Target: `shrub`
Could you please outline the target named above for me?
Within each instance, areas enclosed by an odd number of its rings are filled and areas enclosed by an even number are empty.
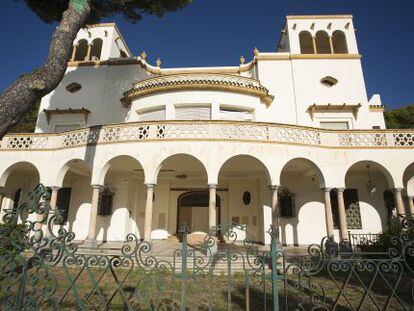
[[[414,224],[413,220],[407,220],[408,226],[402,225],[400,220],[394,217],[390,222],[388,228],[385,232],[381,233],[377,241],[368,243],[360,246],[362,253],[386,253],[387,258],[391,249],[397,249],[399,253],[402,252],[408,265],[412,268],[414,267],[414,258],[412,255],[412,250],[414,246]],[[365,257],[373,257],[378,258],[378,256],[374,254],[370,255],[366,255]],[[392,243],[399,239],[400,242],[396,244]],[[407,240],[404,240],[404,237],[407,237]],[[401,247],[406,248],[401,250]]]

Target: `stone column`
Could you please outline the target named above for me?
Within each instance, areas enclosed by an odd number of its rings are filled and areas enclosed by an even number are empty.
[[[334,235],[333,216],[332,211],[331,200],[330,196],[331,188],[324,188],[323,191],[324,191],[325,211],[325,216],[326,226],[327,236],[332,239],[333,239]]]
[[[405,214],[405,209],[402,197],[402,194],[403,188],[395,188],[394,191],[395,197],[394,195],[397,214],[399,215],[403,215],[403,217],[406,213]]]
[[[76,52],[77,46],[75,45],[73,45],[72,54],[70,61],[74,61],[75,59]]]
[[[91,247],[97,247],[96,233],[97,217],[98,208],[100,192],[103,187],[102,185],[92,185],[93,192],[92,193],[92,198],[90,215],[89,228],[87,240],[86,239],[85,244]]]
[[[334,54],[333,42],[332,41],[332,36],[329,36],[329,40],[330,46],[331,54]]]
[[[337,192],[338,210],[340,226],[340,237],[341,241],[347,241],[348,239],[348,232],[346,220],[345,204],[344,201],[343,193],[345,189],[343,188],[337,188]]]
[[[146,184],[147,189],[146,198],[145,212],[144,229],[144,240],[147,241],[151,241],[152,223],[153,202],[153,200],[155,184]]]
[[[314,54],[315,54],[319,53],[317,52],[316,41],[316,37],[314,36],[312,36],[313,48]]]
[[[414,198],[413,196],[409,196],[407,197],[408,201],[409,209],[411,216],[411,217],[414,216],[414,204],[413,200]]]
[[[50,236],[51,234],[48,229],[49,222],[51,218],[55,213],[56,212],[56,208],[58,192],[60,188],[58,187],[48,187],[51,189],[50,206],[51,210],[49,212],[48,218],[45,224],[44,225],[46,236]]]
[[[216,193],[217,185],[215,184],[209,184],[209,227],[210,229],[216,226],[217,224],[217,220]]]
[[[91,52],[92,44],[88,44],[87,53],[86,57],[85,58],[86,61],[90,61],[91,60],[90,57]]]
[[[275,225],[278,229],[279,227],[279,218],[278,199],[278,190],[279,186],[273,185],[272,184],[269,188],[271,192],[271,199],[272,219],[272,225]]]

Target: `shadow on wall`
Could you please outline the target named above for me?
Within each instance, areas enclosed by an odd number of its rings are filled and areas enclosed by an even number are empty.
[[[304,176],[299,173],[292,173],[283,175],[282,184],[285,190],[288,189],[288,193],[292,196],[291,203],[292,214],[289,210],[284,212],[283,209],[288,208],[279,204],[279,211],[282,215],[291,214],[291,217],[280,217],[281,233],[281,240],[284,245],[306,245],[320,242],[323,237],[327,235],[326,230],[324,208],[323,191],[319,188],[319,184],[315,178]],[[301,180],[301,183],[297,183],[297,180]]]
[[[350,170],[347,174],[346,179],[346,187],[350,189],[357,189],[360,215],[361,216],[362,228],[365,233],[378,233],[386,230],[388,226],[388,208],[386,205],[384,198],[384,192],[393,187],[391,186],[382,172],[378,171],[371,172],[371,178],[375,183],[375,189],[370,193],[368,192],[366,184],[369,180],[368,175],[365,171]]]
[[[37,131],[48,132],[62,131],[76,128],[113,123],[125,122],[129,116],[129,108],[125,108],[122,104],[120,100],[125,92],[132,88],[133,83],[150,77],[148,73],[137,64],[131,64],[127,65],[106,65],[69,67],[63,79],[57,88],[49,95],[45,97],[41,107],[37,123]],[[61,110],[70,108],[75,109],[87,108],[90,112],[86,119],[83,114],[52,114],[49,121],[42,109],[54,110],[59,109]],[[69,86],[74,84],[78,86],[75,88]]]
[[[298,221],[295,217],[295,219],[288,220],[284,219],[280,221],[281,231],[281,241],[284,246],[291,245],[293,240],[293,246],[298,246],[299,244],[298,231],[297,227],[298,225]]]

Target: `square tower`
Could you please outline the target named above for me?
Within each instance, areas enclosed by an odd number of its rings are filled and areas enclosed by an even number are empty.
[[[278,51],[283,52],[289,52],[292,54],[359,54],[356,41],[352,15],[307,15],[305,16],[287,16],[286,26],[282,31],[282,36],[278,47]]]
[[[132,56],[116,24],[112,23],[105,23],[103,24],[89,25],[79,31],[74,41],[71,61],[73,62],[104,61],[113,58],[128,58]]]

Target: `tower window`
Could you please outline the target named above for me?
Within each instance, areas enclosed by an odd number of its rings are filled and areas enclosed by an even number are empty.
[[[77,61],[82,61],[86,60],[88,47],[88,43],[87,40],[83,39],[81,40],[79,40],[77,45],[76,48],[75,56],[74,60]]]
[[[303,31],[299,33],[299,40],[300,44],[301,54],[314,54],[314,49],[312,36],[310,32],[306,31]]]
[[[127,58],[128,56],[126,52],[124,50],[120,49],[120,57],[123,58]]]
[[[323,31],[318,31],[316,34],[316,39],[315,37],[317,53],[320,54],[331,54],[331,50],[329,38],[327,32]]]
[[[337,30],[333,32],[332,37],[333,50],[335,54],[346,54],[348,53],[348,49],[346,39],[344,32]]]
[[[98,38],[93,40],[91,50],[91,60],[100,60],[102,48],[103,43],[102,39]]]

